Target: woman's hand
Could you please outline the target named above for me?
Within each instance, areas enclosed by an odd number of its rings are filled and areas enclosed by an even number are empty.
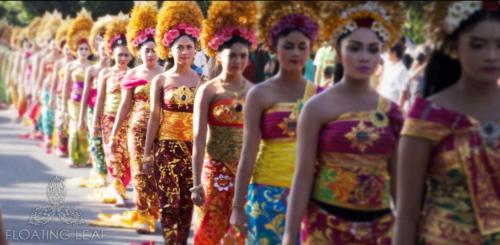
[[[191,198],[193,202],[193,204],[199,207],[200,207],[204,204],[205,200],[205,195],[204,190],[202,185],[198,185],[190,189],[191,193]]]

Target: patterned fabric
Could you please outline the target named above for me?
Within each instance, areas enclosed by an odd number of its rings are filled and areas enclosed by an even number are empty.
[[[162,227],[162,232],[165,244],[186,244],[189,234],[191,223],[193,208],[193,204],[190,197],[191,194],[189,190],[193,186],[192,177],[192,164],[191,166],[192,143],[184,141],[162,140],[158,144],[155,150],[155,175],[157,183],[158,196],[160,204],[160,219]]]
[[[318,144],[318,163],[315,180],[311,194],[312,199],[328,205],[354,211],[382,211],[390,209],[390,185],[389,162],[395,150],[403,122],[402,115],[397,105],[380,96],[378,101],[376,110],[371,111],[349,112],[341,114],[334,120],[324,125],[320,130]],[[304,222],[302,237],[303,241],[307,244],[323,243],[328,244],[390,244],[394,218],[391,213],[370,221],[358,222],[341,218],[316,206],[314,202],[310,202],[307,217]]]
[[[210,135],[206,148],[207,155],[203,168],[202,183],[204,187],[206,201],[203,206],[195,209],[197,216],[195,223],[195,229],[194,242],[197,244],[219,244],[229,226],[229,220],[231,213],[231,209],[232,199],[234,194],[235,176],[241,150],[243,134],[243,100],[238,100],[231,98],[217,99],[209,106],[208,117],[208,122]]]
[[[498,192],[500,188],[500,129],[500,122],[488,122],[482,123],[476,119],[466,115],[443,108],[425,99],[417,98],[404,125],[402,134],[408,136],[429,140],[433,145],[431,160],[427,170],[426,189],[418,236],[419,242],[423,244],[495,244],[500,242],[500,196]]]
[[[288,196],[295,168],[296,134],[296,123],[300,112],[304,103],[319,90],[311,83],[307,83],[303,97],[295,103],[277,103],[266,110],[262,116],[261,125],[261,143],[252,180],[249,189],[247,205],[246,210],[249,221],[247,242],[251,244],[281,244],[281,240],[283,236],[286,212],[286,200]]]
[[[117,137],[121,140],[117,140],[115,149],[109,149],[105,154],[106,164],[110,174],[113,178],[113,185],[115,189],[119,191],[120,194],[125,195],[125,188],[129,183],[131,178],[129,153],[127,147],[127,132],[126,134],[127,127],[120,127]],[[120,80],[123,74],[121,73],[107,79],[105,91],[104,112],[101,119],[101,125],[103,144],[108,145],[109,143],[109,138],[116,118],[116,114],[121,100],[121,93]],[[122,125],[128,125],[125,121]]]
[[[311,202],[310,203],[302,227],[302,244],[341,244],[364,245],[390,245],[392,238],[392,229],[395,219],[391,213],[371,222],[355,222],[343,219],[327,212]]]
[[[41,114],[42,118],[42,125],[43,133],[45,136],[46,142],[49,143],[51,142],[51,138],[53,134],[54,126],[54,110],[49,107],[50,99],[51,95],[48,89],[44,89],[42,92],[42,110]]]
[[[156,221],[159,215],[158,200],[156,189],[156,184],[153,175],[143,172],[143,164],[142,160],[144,153],[144,147],[150,111],[149,93],[150,89],[150,82],[133,88],[132,107],[129,116],[127,135],[128,143],[128,148],[130,155],[130,165],[135,196],[135,201],[136,207],[140,215],[145,214],[144,218],[150,226],[150,230],[155,230]]]
[[[93,165],[93,169],[97,174],[102,175],[106,175],[107,173],[107,167],[105,162],[105,158],[103,144],[102,137],[103,136],[99,135],[96,137],[91,136],[90,131],[87,136],[88,137],[89,145],[89,149],[91,154]],[[87,110],[87,125],[92,125],[93,120],[94,116],[94,112],[92,108],[89,107]],[[100,127],[100,122],[99,125]]]
[[[157,184],[158,196],[160,204],[160,216],[165,244],[185,244],[188,238],[190,229],[193,209],[193,204],[190,198],[191,194],[189,190],[193,186],[192,173],[192,163],[191,159],[192,149],[192,142],[191,133],[185,133],[177,134],[169,129],[176,127],[176,131],[181,131],[192,130],[192,121],[187,118],[192,118],[193,105],[196,88],[178,87],[165,87],[163,91],[162,116],[169,110],[170,115],[175,115],[176,120],[163,116],[160,125],[167,125],[159,127],[158,137],[159,141],[155,150],[154,160],[155,164],[155,173]]]
[[[69,148],[69,156],[73,164],[78,165],[83,165],[87,163],[89,151],[88,150],[88,143],[87,138],[85,134],[79,130],[78,125],[78,121],[80,109],[80,102],[70,100],[68,102],[69,124],[69,140],[68,144]]]

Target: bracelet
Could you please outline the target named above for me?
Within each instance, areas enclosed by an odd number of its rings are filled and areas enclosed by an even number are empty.
[[[149,162],[153,160],[153,157],[150,155],[145,156],[143,158],[143,162]]]
[[[200,184],[200,185],[195,186],[189,189],[191,191],[189,192],[193,192],[201,188],[202,189],[203,189],[203,185]]]

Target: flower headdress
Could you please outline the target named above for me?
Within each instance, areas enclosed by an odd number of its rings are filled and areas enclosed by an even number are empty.
[[[112,55],[113,49],[113,45],[117,44],[122,45],[127,45],[126,40],[127,26],[129,22],[129,17],[123,14],[119,14],[119,15],[113,18],[109,23],[106,31],[104,36],[104,40],[106,44],[106,51],[108,55]]]
[[[27,38],[30,42],[34,42],[36,37],[36,35],[38,32],[38,27],[42,24],[43,20],[43,18],[46,17],[47,13],[45,13],[44,17],[36,17],[30,23],[27,27],[26,30],[26,34],[25,38]]]
[[[203,14],[198,4],[193,1],[175,1],[173,2],[164,2],[162,7],[159,12],[158,17],[158,22],[156,28],[156,35],[155,39],[157,44],[156,49],[158,54],[161,59],[165,59],[168,57],[170,45],[181,35],[190,35],[194,40],[198,41],[200,36],[200,30],[203,19]]]
[[[447,39],[459,28],[461,24],[478,11],[484,11],[495,12],[500,10],[500,1],[445,1],[441,2],[433,2],[426,6],[425,16],[428,21],[427,29],[428,29],[429,36],[436,46],[440,46],[444,45],[444,51],[450,55],[453,51],[450,46],[446,45],[445,46]]]
[[[232,2],[226,1],[216,2],[218,1],[212,3],[208,11],[208,17],[203,21],[203,25],[201,37],[201,44],[207,54],[212,57],[216,56],[216,54],[220,46],[234,37],[237,36],[242,38],[250,43],[250,48],[255,50],[256,44],[255,28],[257,8],[255,2]]]
[[[67,33],[69,29],[69,27],[73,20],[68,17],[61,23],[61,24],[58,28],[56,33],[55,40],[58,48],[61,49],[67,41]]]
[[[91,28],[92,30],[93,21],[89,13],[83,8],[71,24],[68,30],[67,37],[67,42],[69,50],[73,53],[76,54],[78,47],[82,43],[89,43],[88,39],[90,34]]]
[[[295,1],[265,1],[258,4],[258,31],[259,40],[263,41],[265,46],[268,50],[275,51],[276,44],[280,33],[289,30],[298,30],[305,34],[311,41],[311,45],[315,47],[319,29],[320,18],[319,11],[322,3],[317,2]]]
[[[39,36],[39,38],[38,42],[43,45],[44,45],[51,39],[55,37],[58,28],[61,24],[62,20],[62,16],[61,13],[56,10],[53,13],[48,15],[45,21],[41,24],[40,23],[38,38]]]
[[[155,26],[156,28],[158,10],[155,2],[141,2],[135,4],[131,12],[130,17],[130,21],[127,28],[127,44],[129,49],[134,56],[138,55],[140,45],[149,39],[154,39],[155,35]]]
[[[103,41],[107,26],[110,22],[112,20],[112,16],[108,15],[105,15],[105,16],[98,18],[96,22],[94,24],[91,30],[89,37],[89,44],[91,49],[93,53],[98,53],[98,41]]]
[[[7,24],[7,25],[2,28],[1,34],[1,38],[5,43],[9,43],[10,40],[13,32],[13,27]]]
[[[328,2],[324,4],[321,12],[324,24],[321,36],[324,41],[334,40],[336,42],[343,35],[351,32],[358,28],[363,27],[373,30],[382,41],[384,49],[388,49],[400,40],[402,26],[404,22],[404,10],[402,3],[386,1],[346,1],[344,2]]]

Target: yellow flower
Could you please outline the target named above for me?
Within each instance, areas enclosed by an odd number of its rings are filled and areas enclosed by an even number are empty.
[[[351,141],[352,141],[352,146],[354,147],[358,147],[361,152],[364,152],[368,146],[372,146],[375,141],[379,139],[380,136],[376,129],[372,127],[366,127],[366,126],[363,120],[361,120],[357,126],[353,128],[350,132],[345,135],[345,137]]]

